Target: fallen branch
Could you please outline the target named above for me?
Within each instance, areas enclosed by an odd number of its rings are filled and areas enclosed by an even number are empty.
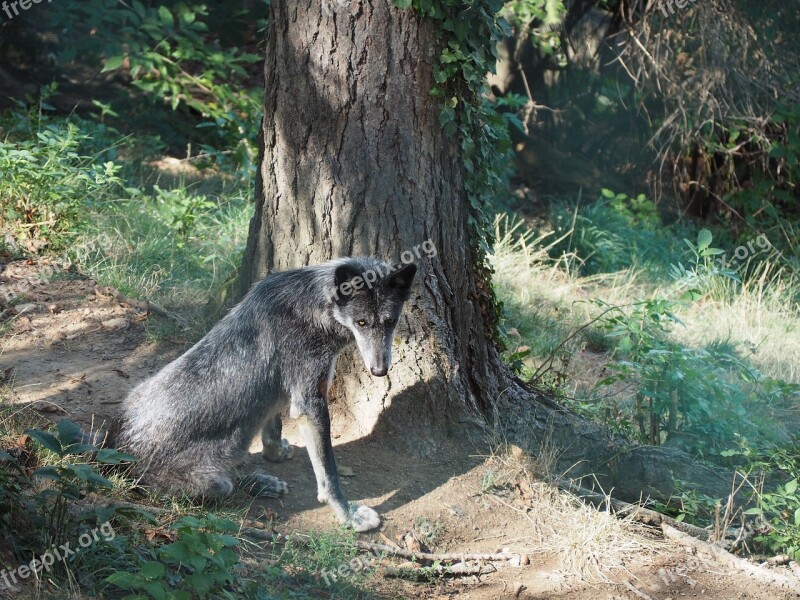
[[[558,487],[575,495],[579,498],[588,500],[593,503],[610,505],[616,515],[623,516],[629,516],[639,522],[656,527],[666,524],[688,535],[704,541],[709,540],[709,532],[702,528],[678,521],[668,516],[636,504],[631,504],[600,493],[589,490],[563,479],[558,479],[556,483]]]
[[[665,537],[679,544],[692,548],[697,551],[708,554],[721,564],[745,573],[753,577],[762,583],[800,592],[800,579],[790,574],[768,570],[753,564],[746,560],[733,555],[718,545],[699,540],[672,527],[663,522],[661,526]]]
[[[425,567],[411,563],[407,563],[398,567],[388,566],[382,571],[386,577],[398,578],[415,581],[427,581],[444,577],[478,576],[496,572],[497,569],[492,565],[470,565],[463,563],[456,563],[449,566]]]
[[[113,287],[109,286],[101,287],[95,287],[95,293],[100,296],[111,296],[122,304],[127,304],[134,308],[145,311],[148,314],[156,314],[163,317],[174,319],[166,310],[148,301],[144,301],[126,296]]]
[[[385,544],[369,542],[364,540],[356,540],[356,546],[358,550],[368,552],[376,556],[384,556],[397,557],[424,562],[429,562],[445,564],[450,563],[456,564],[471,561],[481,561],[485,562],[506,561],[512,562],[517,566],[528,563],[527,557],[523,557],[517,554],[511,553],[433,553],[408,550],[395,546]],[[260,529],[243,526],[239,533],[254,540],[273,543],[285,540],[284,536]],[[349,542],[342,542],[337,545],[349,546]],[[473,574],[456,570],[460,574]]]
[[[637,588],[629,581],[625,581],[624,585],[628,590],[636,596],[644,600],[652,600],[654,599]]]
[[[358,540],[355,546],[360,550],[368,551],[376,555],[380,554],[405,558],[412,560],[428,561],[445,563],[449,562],[453,563],[471,561],[484,561],[488,562],[501,561],[521,561],[521,555],[512,553],[434,553],[413,551],[387,545]]]
[[[101,508],[126,509],[143,512],[147,512],[156,515],[173,514],[172,510],[165,508],[117,500],[109,500],[95,493],[91,493],[78,505],[87,508]]]

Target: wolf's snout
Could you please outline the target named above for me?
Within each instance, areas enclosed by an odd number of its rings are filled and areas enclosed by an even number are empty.
[[[384,367],[377,368],[379,367],[371,367],[370,370],[372,375],[381,377],[386,375],[388,371],[388,367]]]

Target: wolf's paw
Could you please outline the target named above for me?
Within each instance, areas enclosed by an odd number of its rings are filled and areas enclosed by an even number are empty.
[[[349,510],[349,515],[345,524],[358,532],[365,532],[379,527],[381,523],[380,515],[374,510],[368,506],[362,505],[351,504]]]
[[[292,458],[294,455],[294,449],[287,440],[283,439],[279,442],[275,442],[264,445],[262,452],[263,458],[271,462],[280,462]]]
[[[261,473],[256,473],[241,478],[240,483],[241,487],[251,496],[276,498],[285,496],[288,491],[288,485],[283,481],[275,477]]]

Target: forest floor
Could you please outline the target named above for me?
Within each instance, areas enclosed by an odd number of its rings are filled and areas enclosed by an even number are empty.
[[[454,598],[643,598],[778,599],[799,597],[800,591],[774,588],[663,538],[662,533],[584,505],[532,476],[530,467],[536,461],[515,449],[501,451],[488,443],[480,447],[463,440],[444,440],[433,458],[423,459],[400,451],[400,440],[367,438],[353,439],[346,419],[334,411],[333,436],[345,490],[351,500],[365,503],[379,511],[384,519],[380,531],[360,536],[367,541],[402,544],[403,535],[412,532],[434,552],[510,552],[524,556],[521,566],[511,562],[492,563],[497,570],[489,574],[417,583],[387,577],[382,566],[399,560],[375,559],[363,587],[368,596],[383,598],[414,597],[435,599]],[[33,286],[0,323],[0,381],[15,403],[28,405],[50,420],[66,417],[87,426],[101,427],[116,415],[127,391],[186,349],[186,340],[154,340],[146,333],[146,320],[158,319],[105,294],[90,280],[76,275],[58,276]],[[248,508],[248,517],[282,533],[328,530],[336,527],[329,510],[317,503],[313,470],[296,431],[289,422],[285,436],[299,448],[292,460],[266,468],[289,483],[290,494],[282,500],[234,499]],[[2,286],[17,285],[43,269],[43,264],[19,261],[8,263],[0,275]],[[258,568],[259,554],[248,554],[249,567]],[[260,462],[258,443],[251,448],[253,462]],[[322,582],[314,597],[329,597]]]

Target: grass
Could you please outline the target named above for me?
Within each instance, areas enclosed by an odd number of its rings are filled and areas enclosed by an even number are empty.
[[[679,339],[685,343],[697,346],[704,346],[719,340],[728,340],[750,350],[752,363],[761,371],[769,376],[795,383],[800,383],[800,314],[797,303],[792,301],[800,289],[800,278],[794,271],[778,267],[774,257],[766,257],[751,272],[750,276],[741,284],[725,281],[716,281],[707,299],[699,309],[683,311],[680,315],[686,326],[678,331]]]
[[[81,234],[71,253],[72,257],[84,273],[131,296],[148,300],[165,308],[179,311],[196,327],[202,328],[204,321],[203,309],[221,286],[235,274],[244,248],[252,206],[242,190],[233,190],[217,196],[192,193],[191,188],[177,188],[173,191],[159,188],[153,196],[142,194],[132,199],[119,201],[96,213],[92,226]],[[183,202],[178,212],[164,197],[171,194]]]
[[[528,546],[524,552],[541,560],[556,559],[555,570],[570,579],[591,585],[610,583],[632,575],[629,569],[646,556],[653,556],[663,552],[664,546],[645,533],[646,528],[629,517],[621,519],[606,507],[595,507],[585,503],[542,479],[542,472],[549,472],[553,460],[552,449],[546,448],[535,458],[517,448],[495,443],[489,462],[490,468],[484,480],[483,494],[488,496],[488,502],[499,511],[510,511],[524,515],[525,525],[517,531]]]
[[[580,245],[573,245],[568,238],[576,233],[556,224],[549,233],[546,222],[533,231],[522,221],[503,214],[495,220],[495,246],[491,257],[497,294],[504,307],[503,333],[508,349],[505,355],[520,371],[523,377],[550,387],[572,406],[612,427],[633,435],[634,394],[643,384],[630,374],[615,385],[601,385],[613,365],[624,365],[628,350],[595,321],[601,308],[589,301],[596,298],[609,305],[625,307],[644,300],[675,298],[681,293],[680,283],[668,276],[668,265],[682,264],[691,268],[693,257],[681,239],[688,234],[676,228],[660,228],[659,238],[671,237],[657,261],[640,262],[638,256],[623,256],[618,249],[608,249],[609,240],[617,239],[597,231],[598,223],[591,223],[594,237],[604,242],[592,250],[585,234]],[[707,348],[709,356],[718,356],[723,349],[745,369],[756,368],[764,378],[778,380],[774,385],[784,386],[782,395],[764,396],[762,384],[736,383],[740,371],[716,369],[720,384],[753,396],[735,399],[741,409],[726,405],[728,410],[756,411],[751,415],[761,426],[747,434],[759,438],[755,431],[772,428],[783,433],[774,437],[785,440],[794,427],[800,426],[800,393],[791,384],[800,384],[800,312],[797,301],[800,296],[800,280],[792,266],[797,259],[763,251],[738,267],[741,282],[717,274],[702,279],[700,294],[694,301],[678,303],[673,310],[680,322],[670,330],[664,341],[680,360],[700,360]],[[625,264],[616,271],[584,274],[586,261],[579,258],[609,251],[610,257],[596,256],[595,264]],[[597,222],[618,225],[625,219],[604,217]],[[590,214],[617,209],[601,204]],[[573,227],[587,227],[587,220],[574,219]],[[767,437],[750,441],[756,444],[773,442]],[[762,401],[762,397],[783,399]]]

